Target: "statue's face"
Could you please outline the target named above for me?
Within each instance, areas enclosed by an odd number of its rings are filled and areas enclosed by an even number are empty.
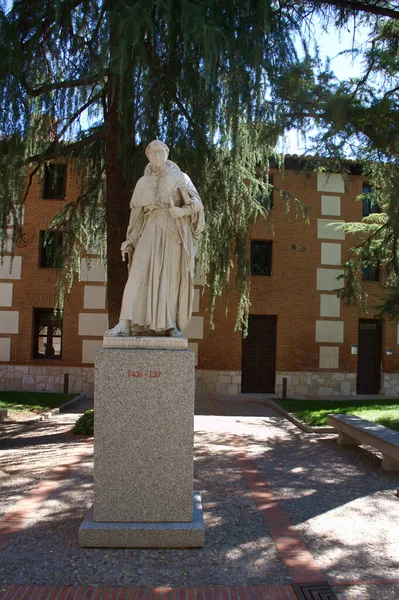
[[[165,165],[167,157],[167,153],[165,149],[162,145],[158,144],[154,144],[150,149],[147,154],[150,163],[156,167],[161,167]]]

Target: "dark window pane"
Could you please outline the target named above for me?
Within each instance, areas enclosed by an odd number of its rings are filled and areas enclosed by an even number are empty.
[[[379,206],[374,197],[374,191],[372,187],[368,184],[363,184],[363,188],[362,192],[364,196],[362,202],[363,213],[362,211],[363,216],[367,216],[374,213],[380,213],[381,211]]]
[[[62,347],[62,322],[59,318],[55,317],[52,309],[40,308],[34,309],[34,329],[33,352],[33,358],[50,359],[60,359]]]
[[[272,241],[251,241],[251,274],[254,275],[271,276]]]
[[[379,281],[379,267],[368,266],[366,267],[362,267],[362,280],[365,281]]]
[[[61,199],[65,198],[66,186],[66,178],[67,166],[64,164],[51,164],[45,164],[44,188],[43,191],[43,198],[48,199]]]
[[[45,231],[40,231],[39,250],[39,268],[59,268],[61,263],[62,243],[62,232],[57,231],[51,232],[50,237],[48,235],[45,242]]]

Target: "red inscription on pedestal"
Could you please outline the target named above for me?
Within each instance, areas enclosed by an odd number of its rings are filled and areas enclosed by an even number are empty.
[[[156,378],[160,377],[161,373],[159,370],[159,372],[150,370],[149,372],[144,372],[140,370],[128,370],[128,377],[137,378]]]

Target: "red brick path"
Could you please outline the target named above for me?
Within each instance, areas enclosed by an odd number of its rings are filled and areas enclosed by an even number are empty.
[[[241,586],[205,588],[138,588],[93,586],[89,587],[81,586],[33,586],[14,585],[5,590],[0,590],[0,600],[297,600],[291,585],[277,585],[246,587]]]
[[[243,477],[250,490],[252,497],[263,517],[270,535],[276,547],[282,561],[286,567],[294,583],[326,582],[327,580],[324,574],[318,567],[312,556],[302,541],[299,534],[293,526],[288,516],[273,494],[268,484],[259,470],[255,462],[249,455],[239,436],[226,434],[229,443],[234,453]],[[209,395],[209,400],[215,414],[222,414],[215,395]]]

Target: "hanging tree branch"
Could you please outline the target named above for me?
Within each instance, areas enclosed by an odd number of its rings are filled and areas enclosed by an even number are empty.
[[[335,7],[341,7],[345,9],[349,9],[354,11],[358,11],[376,15],[379,16],[383,16],[399,20],[399,10],[387,8],[378,4],[369,4],[365,2],[354,0],[315,0],[314,4],[324,4],[329,5]]]
[[[37,162],[42,163],[60,156],[66,156],[74,152],[95,142],[105,139],[105,135],[104,130],[100,130],[76,142],[70,144],[62,145],[57,142],[49,147],[47,150],[40,154],[31,156],[26,159],[25,163],[30,164]]]
[[[44,84],[37,88],[30,88],[26,85],[26,91],[29,96],[33,97],[37,97],[43,94],[53,91],[78,87],[91,85],[99,82],[99,76],[95,75],[84,79],[69,80],[60,82],[56,82],[49,84]]]
[[[101,99],[103,95],[103,90],[92,97],[73,114],[68,120],[66,124],[56,138],[60,139],[69,128],[76,119],[95,102]]]
[[[187,109],[183,104],[179,98],[177,94],[175,94],[175,100],[176,104],[180,110],[187,120],[187,121],[195,134],[199,132],[200,132],[206,142],[206,139],[203,133],[199,127],[198,126],[198,125],[192,117]]]
[[[64,146],[60,146],[58,141],[54,142],[45,152],[40,155],[33,156],[26,159],[26,164],[31,164],[35,162],[37,163],[29,175],[28,182],[25,190],[23,202],[27,200],[28,194],[33,182],[33,178],[39,170],[43,163],[47,162],[48,160],[69,154],[75,150],[91,144],[104,138],[104,132],[97,132],[78,142]]]

